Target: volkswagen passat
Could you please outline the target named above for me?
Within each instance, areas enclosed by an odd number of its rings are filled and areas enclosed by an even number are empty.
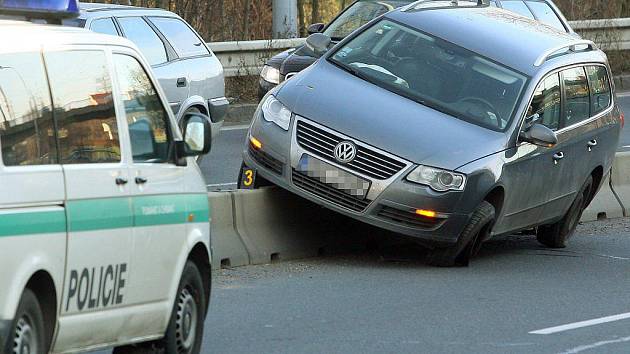
[[[624,118],[616,104],[607,58],[594,44],[509,11],[482,5],[455,5],[449,1],[421,2],[395,10],[372,22],[338,44],[311,67],[264,96],[248,133],[240,182],[241,187],[254,187],[264,179],[331,209],[374,225],[414,237],[432,248],[430,263],[438,265],[463,265],[490,236],[536,228],[538,241],[549,247],[564,247],[580,218],[610,170]],[[330,40],[322,34],[313,34],[307,42],[315,50],[325,51]]]

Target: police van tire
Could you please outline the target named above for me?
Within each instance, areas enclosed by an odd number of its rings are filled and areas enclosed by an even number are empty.
[[[10,336],[6,344],[5,352],[10,354],[19,353],[27,353],[32,354],[47,353],[48,351],[46,338],[50,338],[45,332],[44,316],[41,307],[37,298],[33,291],[27,288],[22,295],[16,314],[15,318],[10,329]]]
[[[583,212],[586,207],[590,197],[593,181],[591,175],[583,185],[580,191],[578,192],[574,201],[567,212],[562,219],[555,223],[538,227],[537,234],[537,240],[543,245],[550,248],[565,248],[568,240],[574,233],[581,218]]]
[[[200,271],[193,262],[187,261],[182,274],[170,320],[165,337],[163,339],[163,346],[167,354],[196,354],[200,352],[202,342],[204,323],[206,311],[206,298]]]
[[[434,249],[429,255],[427,263],[433,266],[441,267],[468,266],[470,258],[474,256],[479,251],[482,242],[488,238],[495,221],[495,209],[493,205],[487,201],[483,201],[475,210],[472,215],[469,222],[466,226],[455,244],[448,247]]]

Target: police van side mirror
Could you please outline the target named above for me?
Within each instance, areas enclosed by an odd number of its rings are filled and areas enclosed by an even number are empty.
[[[211,148],[211,126],[206,116],[198,113],[187,113],[182,119],[183,141],[178,144],[177,152],[178,158],[182,158],[192,156],[197,156],[207,154]]]

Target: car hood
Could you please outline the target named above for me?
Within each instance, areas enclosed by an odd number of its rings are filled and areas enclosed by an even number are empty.
[[[289,80],[276,94],[277,98],[296,114],[417,164],[421,164],[453,170],[478,159],[504,150],[508,140],[507,134],[490,130],[464,121],[427,107],[374,85],[352,75],[323,60],[304,71],[293,80]]]

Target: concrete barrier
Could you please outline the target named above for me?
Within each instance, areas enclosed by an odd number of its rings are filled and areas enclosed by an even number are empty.
[[[612,182],[612,186],[622,205],[624,216],[630,216],[630,152],[619,152],[616,156],[613,166],[611,177]]]
[[[225,192],[221,193],[209,193],[208,199],[209,199],[211,214],[211,231],[213,254],[213,268],[248,265],[250,262],[248,253],[242,241],[235,228],[233,209],[233,198],[231,192]]]

